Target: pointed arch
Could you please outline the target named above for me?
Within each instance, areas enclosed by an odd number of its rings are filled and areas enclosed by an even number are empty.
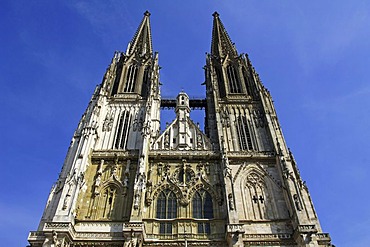
[[[247,119],[245,115],[241,115],[236,117],[236,128],[238,135],[239,146],[240,150],[253,150],[253,144],[251,136],[251,134],[249,126]]]
[[[97,196],[93,199],[94,203],[93,208],[92,206],[90,215],[91,215],[93,219],[120,220],[121,220],[124,207],[123,202],[123,198],[122,187],[115,181],[109,181],[102,185]]]
[[[240,179],[241,192],[244,216],[248,220],[274,219],[277,218],[276,205],[276,201],[274,198],[274,194],[276,190],[272,188],[271,178],[265,174],[266,172],[260,169],[254,165],[250,165],[250,167],[243,171],[243,175]]]
[[[206,219],[208,220],[213,219],[214,215],[213,214],[213,201],[211,195],[206,190],[202,189],[200,190],[195,192],[193,196],[192,203],[192,217],[196,219]],[[198,222],[198,233],[209,234],[210,234],[210,223],[207,221],[201,221],[203,222]]]
[[[252,96],[251,91],[251,89],[252,85],[247,73],[247,72],[244,66],[242,68],[242,72],[245,85],[247,95],[248,95]]]
[[[144,69],[143,76],[141,92],[141,96],[145,98],[146,98],[149,90],[150,82],[150,66],[146,66]]]
[[[174,192],[168,189],[165,189],[159,193],[159,195],[157,199],[156,212],[156,218],[161,219],[173,219],[177,217],[177,198]],[[162,234],[172,234],[172,223],[167,221],[163,221],[165,222],[160,222],[160,226],[159,233]]]
[[[132,120],[132,117],[129,111],[128,110],[124,110],[121,114],[118,120],[117,130],[115,136],[113,147],[115,149],[126,149],[129,132],[131,120]]]
[[[135,88],[137,79],[138,71],[138,66],[135,64],[131,64],[128,68],[127,70],[126,79],[124,90],[124,92],[135,92]]]
[[[240,93],[242,92],[240,83],[239,74],[237,70],[233,64],[228,64],[226,68],[227,80],[228,78],[229,92],[232,93]]]
[[[217,80],[219,91],[220,97],[224,97],[226,96],[226,92],[224,78],[222,68],[221,66],[214,66],[214,69],[216,74]]]
[[[115,77],[111,93],[111,96],[115,96],[113,95],[117,94],[120,82],[121,76],[122,76],[123,64],[123,58],[120,58],[120,59],[116,66],[115,73]]]

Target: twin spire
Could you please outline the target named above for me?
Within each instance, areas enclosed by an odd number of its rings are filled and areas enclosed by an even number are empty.
[[[218,57],[224,57],[227,55],[234,57],[238,55],[237,51],[219,17],[219,13],[215,12],[213,14],[214,19],[213,20],[212,40],[211,45],[211,54]],[[134,36],[127,49],[127,55],[136,52],[140,54],[153,53],[152,44],[152,40],[150,24],[150,13],[146,10],[142,21]]]
[[[152,46],[152,41],[150,23],[150,14],[147,10],[144,14],[144,15],[143,19],[132,40],[129,44],[127,51],[126,50],[127,55],[132,53],[137,52],[140,54],[151,54],[153,53]]]
[[[238,54],[235,47],[230,38],[224,26],[219,17],[219,13],[215,12],[213,14],[214,19],[213,20],[212,40],[211,45],[211,54],[217,57],[224,57],[228,55],[232,57],[238,56]]]

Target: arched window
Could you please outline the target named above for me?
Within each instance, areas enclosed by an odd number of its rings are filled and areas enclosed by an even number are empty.
[[[175,194],[171,191],[167,189],[167,190],[161,192],[157,199],[157,208],[156,215],[158,219],[172,219],[177,217],[177,199]],[[161,222],[160,225],[160,234],[172,234],[172,223],[170,222]]]
[[[230,93],[241,93],[240,81],[238,75],[238,74],[234,66],[232,65],[228,65],[227,68],[227,74],[229,85],[229,86]]]
[[[134,92],[135,90],[136,78],[137,80],[138,67],[135,65],[131,65],[128,69],[126,80],[125,89],[124,87],[124,92]]]
[[[123,67],[123,65],[122,60],[123,62],[122,58],[117,65],[116,73],[115,74],[115,78],[111,94],[112,96],[116,94],[117,94],[120,80]]]
[[[150,85],[149,76],[149,67],[146,67],[144,71],[143,78],[141,94],[142,97],[147,97],[147,94],[149,90],[149,83]]]
[[[253,216],[253,219],[267,219],[269,218],[267,214],[266,205],[266,201],[267,199],[265,193],[265,184],[264,179],[262,175],[256,172],[250,172],[247,177],[246,189],[250,199],[250,203]]]
[[[220,97],[224,97],[226,94],[225,88],[224,79],[223,75],[222,70],[220,67],[216,67],[216,65],[214,68],[216,73],[217,79],[219,90]]]
[[[213,217],[213,204],[211,195],[206,191],[202,190],[194,194],[192,203],[193,209],[193,218],[200,219],[212,219]],[[210,223],[206,221],[204,222],[199,222],[198,225],[198,233],[209,234],[210,234]]]
[[[251,86],[252,88],[252,85],[249,78],[247,73],[244,67],[243,66],[242,71],[244,80],[246,89],[247,90],[247,94],[250,95],[251,95],[250,88]]]
[[[129,133],[129,125],[131,120],[131,116],[128,111],[126,111],[122,113],[119,119],[118,126],[115,139],[114,148],[117,149],[125,149],[126,147],[127,142]]]
[[[248,126],[248,124],[247,120],[245,116],[240,116],[236,118],[236,127],[239,139],[239,142],[240,150],[253,150],[252,140]]]

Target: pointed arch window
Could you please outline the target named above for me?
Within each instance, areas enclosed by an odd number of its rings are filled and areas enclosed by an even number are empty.
[[[270,204],[271,203],[266,203],[267,197],[266,199],[265,190],[266,190],[263,175],[260,174],[256,172],[252,172],[248,174],[247,179],[246,187],[250,198],[250,204],[254,219],[267,219],[269,218],[267,214],[266,205]]]
[[[117,94],[119,86],[120,80],[121,75],[123,67],[123,63],[122,62],[123,60],[122,59],[118,62],[115,74],[115,77],[113,86],[111,94],[112,96],[116,94]]]
[[[237,71],[233,65],[229,64],[227,67],[227,74],[229,85],[230,94],[231,93],[241,93],[241,89],[240,82]]]
[[[246,71],[244,67],[243,66],[242,71],[244,80],[246,91],[247,89],[247,94],[250,95],[251,95],[250,88],[251,87],[252,87],[250,80]]]
[[[142,88],[141,92],[141,96],[143,97],[147,97],[147,93],[149,90],[149,67],[146,67],[144,71],[143,78]]]
[[[119,119],[118,126],[115,139],[114,146],[115,149],[126,149],[128,136],[129,134],[129,127],[131,120],[131,116],[129,112],[128,111],[124,111],[121,115]]]
[[[247,120],[245,116],[238,116],[236,120],[236,127],[239,139],[239,142],[240,150],[253,150],[252,140],[248,126],[248,124]]]
[[[177,199],[175,193],[167,189],[167,190],[161,192],[158,197],[157,200],[157,206],[156,217],[159,219],[173,219],[177,217]],[[172,223],[170,222],[160,222],[160,226],[159,233],[162,234],[172,234]]]
[[[193,218],[200,219],[212,219],[213,217],[213,204],[211,195],[206,191],[204,190],[200,190],[202,191],[199,191],[194,194],[192,203],[193,209]],[[210,224],[207,220],[202,222],[198,222],[198,233],[209,234],[210,234]]]
[[[214,68],[216,73],[218,84],[220,97],[224,97],[226,94],[225,88],[224,79],[223,75],[222,70],[220,67],[216,67],[216,65]]]
[[[138,72],[138,67],[135,65],[130,65],[127,72],[125,88],[124,87],[124,92],[134,92],[135,90],[136,81]]]

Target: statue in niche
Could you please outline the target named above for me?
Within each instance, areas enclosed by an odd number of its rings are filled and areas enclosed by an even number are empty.
[[[202,136],[200,132],[197,133],[197,139],[196,137],[197,143],[197,148],[200,149],[202,148],[203,144]]]
[[[230,127],[230,123],[229,114],[228,114],[226,109],[225,108],[222,112],[221,110],[221,118],[222,124],[226,127]]]
[[[230,177],[230,179],[232,175],[231,173],[231,169],[229,163],[229,161],[225,154],[223,154],[222,158],[224,165],[224,176],[226,177]]]
[[[63,204],[62,210],[66,210],[68,206],[72,192],[72,187],[73,186],[69,185],[69,188],[65,197]]]
[[[170,133],[166,132],[164,138],[164,146],[167,150],[168,149],[170,144],[169,138],[169,134]]]
[[[150,196],[152,191],[152,185],[151,181],[148,181],[147,184],[147,189],[145,194],[145,198],[146,204],[149,206],[150,205],[152,200],[151,200]]]
[[[235,208],[233,197],[231,193],[230,192],[228,196],[229,202],[229,206],[230,210],[234,210]]]
[[[134,196],[134,208],[136,211],[139,207],[139,205],[140,195],[137,191]]]
[[[94,193],[96,194],[100,194],[99,193],[98,189],[101,183],[101,176],[100,173],[97,177],[94,185],[95,189]]]
[[[301,211],[302,209],[301,202],[300,204],[299,198],[297,194],[294,194],[293,197],[296,207],[298,211]]]
[[[253,116],[255,124],[256,128],[263,127],[265,126],[264,115],[259,109],[253,111]]]

